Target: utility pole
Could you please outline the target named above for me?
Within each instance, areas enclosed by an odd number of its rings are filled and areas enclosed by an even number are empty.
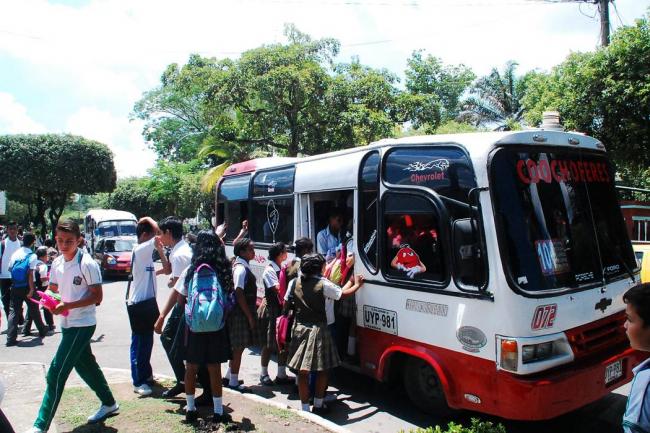
[[[609,2],[613,0],[598,0],[598,6],[600,17],[600,26],[601,46],[604,47],[608,46],[610,41],[610,33],[609,10]]]

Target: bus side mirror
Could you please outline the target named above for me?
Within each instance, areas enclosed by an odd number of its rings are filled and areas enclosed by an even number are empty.
[[[477,225],[477,220],[468,218],[455,220],[452,226],[452,238],[454,267],[457,280],[463,285],[478,287],[483,287],[485,280],[485,268],[481,249],[480,234]]]

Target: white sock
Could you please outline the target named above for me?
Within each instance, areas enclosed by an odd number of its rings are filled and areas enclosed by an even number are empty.
[[[347,354],[351,356],[352,356],[355,354],[356,350],[356,339],[357,338],[349,336],[351,337],[348,337],[348,341]]]
[[[187,411],[196,411],[195,399],[195,395],[193,394],[186,394],[187,407]]]
[[[317,408],[321,408],[323,405],[323,398],[314,398],[314,407]]]
[[[230,387],[235,387],[239,385],[238,374],[231,373],[230,375],[229,384]]]
[[[310,407],[309,403],[301,403],[301,410],[304,411],[308,412],[310,411]]]
[[[261,369],[261,377],[268,376],[268,366],[262,366]]]
[[[278,366],[278,370],[277,377],[284,378],[288,377],[287,376],[286,371],[286,367],[282,365],[283,366]]]
[[[229,380],[231,375],[231,370],[232,369],[228,368],[226,374],[225,373],[224,378]]]
[[[214,413],[219,415],[223,415],[223,410],[222,397],[212,397],[213,401],[214,409]]]

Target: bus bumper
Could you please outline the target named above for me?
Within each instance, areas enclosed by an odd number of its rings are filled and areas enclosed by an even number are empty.
[[[529,379],[503,371],[497,371],[494,383],[498,389],[498,400],[493,400],[495,410],[493,414],[504,418],[516,420],[543,420],[553,418],[582,407],[599,399],[631,380],[633,375],[631,370],[649,356],[628,348],[622,352],[595,362],[593,360],[587,365],[574,365],[545,373]],[[606,367],[618,361],[622,362],[622,376],[605,384]],[[464,408],[476,410],[476,404],[467,405],[463,404]]]

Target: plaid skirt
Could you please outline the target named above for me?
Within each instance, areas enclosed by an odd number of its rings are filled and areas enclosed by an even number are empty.
[[[355,318],[357,309],[355,293],[354,295],[336,301],[335,306],[335,310],[336,314],[346,318]]]
[[[281,313],[279,309],[273,305],[268,305],[266,299],[264,299],[257,310],[257,337],[259,342],[263,347],[267,347],[271,349],[277,349],[276,332],[276,320]]]
[[[289,350],[289,360],[287,365],[293,370],[302,371],[323,371],[337,367],[340,363],[339,355],[326,323],[321,323],[313,324],[296,322],[292,330],[292,335]]]
[[[230,341],[230,344],[233,349],[252,347],[257,345],[257,336],[255,332],[250,329],[248,321],[245,314],[239,308],[235,308],[228,317],[226,324]]]

